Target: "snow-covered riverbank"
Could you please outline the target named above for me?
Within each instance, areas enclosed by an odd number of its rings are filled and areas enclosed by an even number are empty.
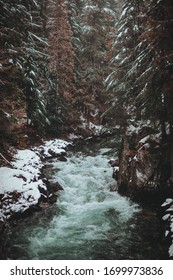
[[[46,141],[41,145],[32,149],[18,150],[13,159],[11,163],[11,167],[0,167],[0,199],[1,197],[0,206],[0,221],[4,221],[10,218],[13,214],[17,213],[21,213],[25,211],[31,207],[37,205],[43,194],[39,191],[41,189],[46,191],[47,187],[42,176],[41,172],[43,165],[43,160],[48,158],[63,155],[65,152],[65,148],[71,143],[63,140],[58,139],[54,140]]]
[[[24,213],[27,209],[33,209],[39,206],[41,201],[46,200],[46,195],[51,195],[47,188],[47,184],[44,182],[46,181],[43,175],[42,171],[44,164],[44,160],[55,157],[64,157],[66,149],[68,145],[73,143],[70,141],[66,141],[58,139],[46,141],[41,145],[30,149],[20,150],[17,151],[9,167],[5,166],[0,168],[0,221],[3,222],[7,220],[11,217],[16,214],[20,214]],[[165,215],[163,218],[166,224],[166,230],[165,235],[172,239],[173,239],[173,225],[172,206],[173,200],[171,199],[165,201],[165,202],[162,206],[165,211]],[[169,256],[173,258],[173,242],[169,249]],[[73,140],[73,137],[69,139]]]

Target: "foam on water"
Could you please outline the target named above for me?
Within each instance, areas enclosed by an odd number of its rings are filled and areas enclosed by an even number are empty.
[[[67,162],[54,162],[54,174],[51,180],[60,183],[64,189],[61,193],[57,205],[59,212],[47,226],[43,227],[37,227],[30,233],[28,249],[30,253],[30,258],[43,259],[82,259],[97,258],[95,254],[96,247],[100,247],[101,242],[109,241],[116,238],[120,244],[122,241],[122,237],[131,225],[129,223],[135,212],[139,211],[138,205],[133,204],[126,198],[121,196],[116,192],[110,192],[110,186],[117,184],[112,177],[112,170],[108,163],[108,158],[101,154],[96,156],[84,156],[80,155],[69,158]]]

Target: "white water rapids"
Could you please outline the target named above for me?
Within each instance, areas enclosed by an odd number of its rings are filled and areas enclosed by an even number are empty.
[[[142,245],[141,237],[136,232],[137,216],[142,211],[137,204],[131,202],[128,198],[120,196],[116,191],[110,191],[116,187],[116,182],[112,177],[112,169],[108,163],[109,157],[105,155],[105,149],[101,149],[96,155],[84,155],[80,152],[75,155],[69,156],[67,162],[62,162],[55,159],[53,162],[51,181],[58,182],[63,186],[64,190],[60,192],[59,198],[55,207],[56,209],[54,215],[44,216],[35,224],[28,225],[15,234],[11,242],[13,250],[18,255],[14,258],[21,259],[88,259],[117,259],[142,258],[145,256],[139,255],[139,249]],[[147,239],[147,245],[143,246],[144,250],[151,251]]]
[[[134,213],[139,211],[137,205],[130,203],[128,199],[119,195],[116,191],[109,191],[116,183],[112,176],[112,169],[108,163],[108,158],[102,154],[104,150],[101,150],[99,155],[95,156],[83,156],[80,154],[70,157],[67,162],[55,161],[53,165],[54,174],[51,180],[60,183],[64,189],[61,193],[57,202],[58,212],[49,223],[48,225],[41,225],[36,227],[30,232],[26,232],[29,240],[25,246],[31,259],[99,259],[109,258],[112,254],[116,256],[116,252],[109,252],[117,247],[121,247],[129,234],[129,229],[134,226],[130,222]]]

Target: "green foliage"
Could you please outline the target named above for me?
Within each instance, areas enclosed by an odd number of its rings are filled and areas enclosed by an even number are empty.
[[[82,113],[86,114],[86,118],[90,118],[94,111],[98,109],[97,121],[100,121],[99,117],[105,109],[105,103],[108,96],[106,92],[104,83],[103,82],[107,75],[110,68],[109,63],[109,58],[108,58],[111,47],[112,38],[111,38],[117,16],[116,15],[116,10],[117,2],[109,0],[103,1],[99,0],[95,1],[78,1],[74,0],[69,2],[70,17],[73,33],[73,44],[75,48],[76,60],[75,68],[76,70],[76,82],[77,90],[76,94],[77,98],[81,96],[79,111],[82,109]],[[77,101],[74,106],[78,106],[79,102]],[[92,111],[91,109],[90,102],[92,102]],[[83,107],[81,104],[83,99]]]
[[[43,133],[51,129],[51,119],[56,117],[49,112],[49,107],[53,108],[57,108],[57,99],[52,103],[52,96],[56,97],[55,90],[55,82],[50,75],[49,66],[49,57],[47,49],[49,45],[47,36],[46,25],[46,19],[45,15],[47,7],[47,1],[35,0],[16,1],[0,0],[0,24],[1,28],[0,37],[0,46],[1,50],[0,57],[0,63],[1,67],[0,72],[0,81],[2,92],[1,108],[3,108],[11,113],[18,107],[24,110],[26,109],[29,122],[31,124],[38,130]]]
[[[127,118],[145,119],[149,119],[154,122],[158,120],[163,121],[168,121],[168,107],[166,103],[167,96],[166,83],[171,72],[171,66],[172,62],[171,53],[171,49],[172,43],[170,30],[172,25],[172,3],[169,1],[151,1],[125,1],[120,18],[116,39],[113,45],[113,52],[114,54],[111,60],[111,64],[114,66],[114,70],[109,75],[105,81],[108,90],[113,91],[113,97],[110,103],[112,107],[115,111],[118,106],[122,106],[127,112]],[[121,114],[118,118],[122,118]]]

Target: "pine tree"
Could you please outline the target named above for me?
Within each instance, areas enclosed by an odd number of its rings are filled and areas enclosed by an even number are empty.
[[[102,113],[105,109],[105,104],[107,97],[105,94],[105,87],[103,82],[108,72],[109,65],[108,58],[108,54],[110,50],[111,46],[111,33],[113,33],[114,25],[116,18],[116,14],[113,9],[115,6],[115,1],[113,5],[111,1],[101,1],[86,1],[81,5],[80,10],[82,7],[81,13],[78,18],[79,18],[80,34],[78,46],[77,56],[80,66],[78,70],[78,90],[79,102],[78,104],[81,111],[84,115],[87,120],[92,120],[92,116],[95,116],[98,122]]]
[[[68,125],[68,122],[72,122],[73,114],[71,114],[71,110],[74,96],[75,88],[74,58],[74,51],[72,43],[72,33],[71,26],[69,22],[68,8],[67,1],[62,0],[57,2],[57,1],[50,0],[48,3],[48,13],[47,30],[49,41],[49,46],[48,50],[50,55],[50,61],[49,63],[50,67],[50,71],[52,76],[56,82],[56,94],[55,99],[59,105],[57,107],[56,114],[59,114],[59,118]]]
[[[172,184],[173,173],[172,124],[172,96],[171,92],[172,78],[172,25],[173,5],[172,1],[159,1],[155,0],[141,1],[134,1],[125,1],[120,19],[118,31],[114,46],[114,54],[112,60],[114,66],[114,70],[106,79],[108,89],[112,90],[114,95],[109,110],[104,114],[108,116],[114,116],[115,123],[120,123],[125,129],[121,154],[120,167],[120,184],[122,183],[123,173],[126,167],[127,176],[128,180],[125,184],[127,187],[130,183],[130,172],[136,174],[135,165],[133,158],[134,153],[138,152],[139,142],[140,138],[152,133],[161,132],[161,137],[159,151],[153,147],[158,147],[156,143],[149,146],[148,154],[152,154],[152,158],[158,165],[155,174],[156,185],[165,186],[170,179]],[[141,137],[139,134],[134,134],[128,130],[129,123],[140,128]],[[131,154],[131,163],[127,163],[126,152],[129,153],[129,147],[133,150]]]
[[[57,133],[62,125],[62,122],[56,113],[57,103],[55,96],[55,88],[56,82],[49,70],[49,56],[48,52],[49,44],[47,34],[47,15],[47,1],[36,0],[14,1],[8,1],[0,0],[1,28],[1,46],[0,44],[1,51],[0,60],[1,66],[0,70],[1,88],[1,109],[3,110],[2,114],[6,119],[12,123],[16,123],[14,129],[19,126],[21,121],[24,122],[27,113],[28,123],[42,133],[50,132],[54,129]],[[21,117],[20,123],[16,120]],[[5,136],[5,132],[3,129],[3,133]]]
[[[122,10],[119,21],[117,25],[117,34],[113,46],[111,63],[113,71],[109,74],[104,83],[107,85],[107,90],[112,91],[112,98],[110,101],[110,105],[108,110],[104,113],[104,117],[109,121],[109,116],[113,117],[115,122],[119,123],[123,126],[127,126],[127,119],[131,117],[136,114],[135,109],[136,106],[135,101],[135,97],[138,91],[138,86],[136,82],[140,60],[138,61],[141,51],[142,47],[139,38],[141,33],[140,18],[140,8],[143,9],[143,1],[140,1],[140,7],[139,5],[139,1],[126,1],[122,8]]]

